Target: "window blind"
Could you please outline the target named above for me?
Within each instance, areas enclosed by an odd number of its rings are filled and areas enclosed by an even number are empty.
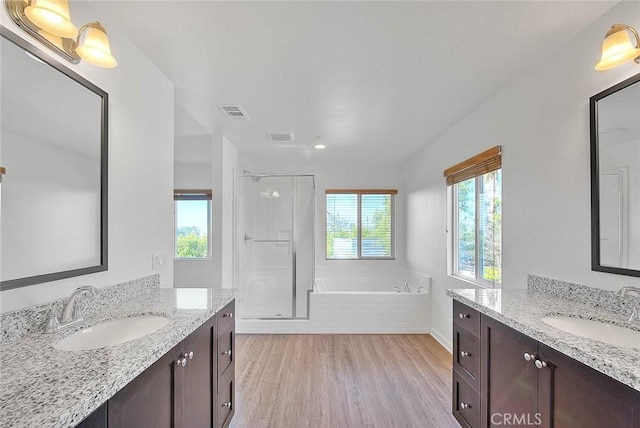
[[[327,222],[326,227],[326,251],[327,259],[395,259],[395,196],[398,190],[386,190],[376,189],[372,190],[350,189],[327,189],[326,194]]]
[[[445,170],[444,175],[447,185],[452,185],[483,174],[497,170],[501,168],[501,157],[502,151],[501,146],[496,146],[475,156],[457,164]]]
[[[212,189],[194,189],[190,190],[180,189],[174,189],[174,200],[212,200]]]

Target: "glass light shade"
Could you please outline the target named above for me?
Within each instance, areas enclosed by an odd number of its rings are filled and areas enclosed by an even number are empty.
[[[71,22],[68,1],[66,0],[32,0],[31,5],[27,6],[24,11],[29,20],[43,30],[56,36],[67,38],[75,38],[78,33],[77,27]]]
[[[613,32],[610,31],[602,44],[602,53],[601,60],[596,64],[595,69],[599,71],[607,70],[618,66],[630,60],[632,60],[640,56],[640,48],[633,46],[628,32],[625,29],[621,28],[617,31]]]
[[[109,40],[107,34],[100,28],[89,26],[86,30],[86,34],[82,43],[76,49],[76,53],[80,56],[82,60],[86,61],[94,65],[105,68],[113,68],[117,66],[117,61],[111,53]]]

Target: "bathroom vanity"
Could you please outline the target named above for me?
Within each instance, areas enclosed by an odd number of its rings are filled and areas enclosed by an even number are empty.
[[[546,316],[559,314],[601,319],[624,325],[624,318],[596,307],[528,290],[467,290],[447,290],[453,300],[453,369],[452,412],[462,427],[521,426],[600,428],[598,427],[640,427],[640,349],[622,346],[615,346],[571,334],[546,325],[542,320]]]
[[[77,331],[89,331],[95,326],[119,319],[152,315],[166,317],[169,321],[165,326],[144,336],[118,345],[86,350],[65,351],[56,349],[61,340],[71,335],[73,331],[45,334],[38,330],[0,344],[0,356],[3,366],[0,382],[0,426],[79,427],[218,427],[228,426],[234,413],[235,347],[235,291],[206,289],[159,289],[155,286],[136,296],[121,295],[123,290],[100,290],[93,307],[103,307],[97,310],[85,309],[85,322]],[[8,336],[6,329],[19,328],[24,319],[11,321],[12,314],[5,315],[2,334]],[[42,317],[41,307],[27,309],[33,318]],[[48,307],[57,307],[55,302]]]
[[[234,301],[232,301],[117,393],[77,427],[81,428],[170,427],[176,426],[187,427],[211,427],[220,428],[228,426],[234,411]]]

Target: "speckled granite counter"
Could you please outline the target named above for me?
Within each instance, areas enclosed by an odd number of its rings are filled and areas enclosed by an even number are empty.
[[[567,315],[583,318],[604,320],[613,324],[640,330],[639,325],[630,326],[626,316],[611,310],[609,303],[603,304],[604,299],[597,300],[591,299],[589,304],[571,300],[529,289],[508,290],[480,289],[455,289],[446,291],[447,295],[516,330],[636,390],[640,391],[640,349],[626,348],[610,345],[564,332],[549,326],[542,322],[543,317],[551,315]]]
[[[73,427],[221,309],[235,297],[235,290],[191,289],[155,289],[148,293],[92,313],[85,313],[84,328],[107,320],[145,314],[156,314],[168,317],[170,321],[168,325],[144,337],[116,346],[94,350],[73,352],[56,350],[53,346],[56,342],[80,328],[55,334],[30,333],[18,339],[4,342],[0,346],[0,426],[4,428],[15,427]]]

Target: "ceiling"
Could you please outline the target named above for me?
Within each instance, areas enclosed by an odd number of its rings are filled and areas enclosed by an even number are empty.
[[[367,162],[403,162],[478,107],[486,99],[537,60],[547,56],[613,6],[616,2],[577,1],[427,2],[290,2],[144,1],[140,2],[96,1],[106,23],[117,26],[175,85],[175,101],[197,126],[195,133],[210,132],[222,133],[248,155],[264,159],[303,161],[316,159]],[[218,108],[223,104],[240,104],[252,121],[231,121]],[[267,133],[293,131],[295,143],[273,143],[268,140]],[[319,135],[327,147],[322,154],[311,148]],[[594,64],[597,59],[598,46],[594,46]],[[189,128],[178,132],[190,134]]]

